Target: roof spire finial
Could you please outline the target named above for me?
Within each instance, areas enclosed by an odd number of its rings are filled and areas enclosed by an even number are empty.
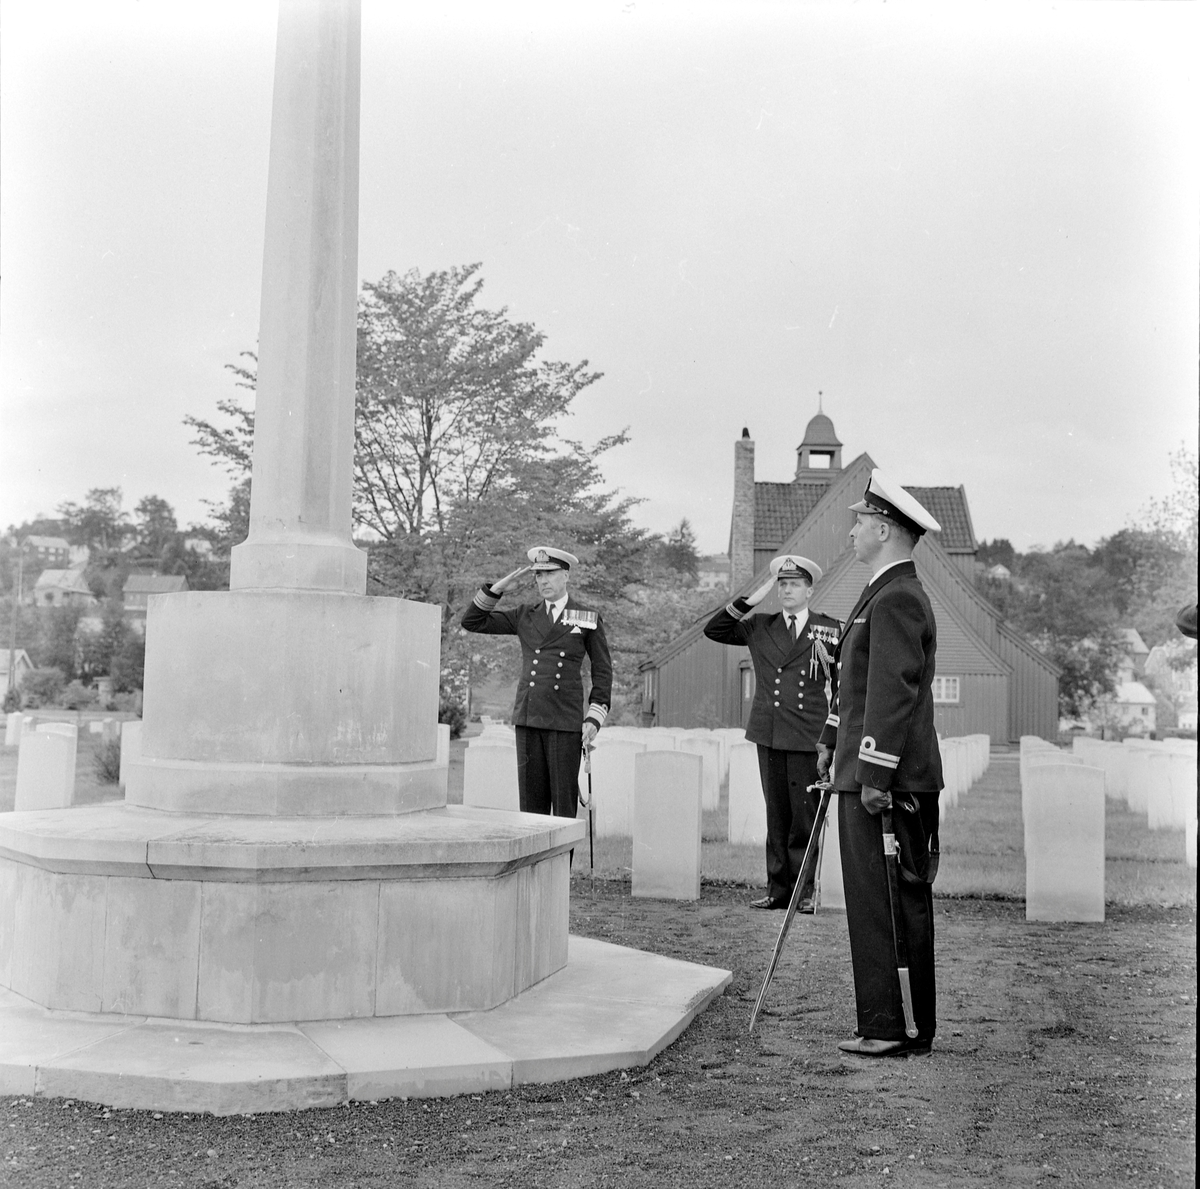
[[[819,403],[819,413],[823,413],[823,391],[819,389],[818,393]]]

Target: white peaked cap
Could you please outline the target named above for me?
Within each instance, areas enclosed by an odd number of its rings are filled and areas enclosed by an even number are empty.
[[[570,570],[578,565],[578,558],[569,552],[548,546],[536,546],[528,550],[527,555],[534,571],[559,569]]]
[[[941,532],[941,526],[931,514],[912,496],[897,483],[886,476],[878,469],[874,469],[861,501],[850,506],[850,511],[879,515],[892,520],[912,530],[920,535],[927,531]]]
[[[795,578],[807,578],[813,586],[820,580],[823,574],[822,568],[812,560],[802,556],[789,554],[775,557],[770,561],[770,569],[772,574],[776,579]]]

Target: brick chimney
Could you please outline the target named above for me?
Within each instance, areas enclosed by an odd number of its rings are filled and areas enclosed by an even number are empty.
[[[734,460],[734,490],[729,553],[731,566],[730,581],[732,595],[754,575],[755,495],[754,444],[747,428],[743,428],[741,438],[735,443]]]

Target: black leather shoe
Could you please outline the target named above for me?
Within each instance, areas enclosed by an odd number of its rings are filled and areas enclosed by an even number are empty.
[[[797,911],[802,914],[810,915],[815,914],[816,910],[815,897],[808,897],[800,900]]]
[[[838,1046],[840,1051],[868,1057],[885,1057],[913,1055],[928,1055],[932,1048],[932,1039],[922,1038],[898,1040],[884,1040],[875,1038],[857,1037],[851,1040],[840,1042]]]
[[[788,900],[774,898],[768,895],[750,902],[750,907],[757,909],[771,910],[784,909],[787,907]]]

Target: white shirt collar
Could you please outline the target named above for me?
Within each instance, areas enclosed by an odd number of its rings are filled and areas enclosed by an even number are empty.
[[[553,602],[546,601],[546,607],[549,614],[556,620],[560,617],[568,599],[569,595],[565,593],[560,599]]]
[[[797,637],[806,625],[809,617],[809,608],[806,604],[799,612],[794,613],[783,610],[786,625],[788,616],[794,616],[796,623],[795,629]]]
[[[912,560],[910,556],[909,558],[903,558],[888,564],[882,567],[873,574],[871,581],[873,584],[884,573],[891,568]]]

